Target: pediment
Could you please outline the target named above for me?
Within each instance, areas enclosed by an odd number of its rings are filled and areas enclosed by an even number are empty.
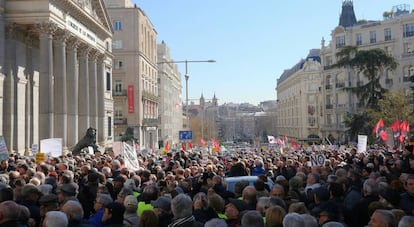
[[[85,12],[90,16],[96,20],[99,24],[103,25],[106,29],[112,33],[113,33],[112,27],[110,21],[110,19],[105,7],[104,6],[103,0],[72,0],[74,3],[78,5],[78,7],[82,8],[84,12]]]

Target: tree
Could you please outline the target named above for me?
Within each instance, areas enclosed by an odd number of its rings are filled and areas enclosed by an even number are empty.
[[[380,111],[373,109],[368,108],[366,111],[367,115],[372,119],[369,125],[374,125],[376,124],[375,120],[382,118],[386,126],[390,125],[398,119],[401,120],[406,120],[411,126],[414,122],[414,116],[412,113],[413,109],[413,105],[411,103],[412,98],[412,94],[406,94],[401,90],[395,92],[388,92],[384,94],[383,98],[379,101],[378,106]]]
[[[355,46],[344,46],[336,55],[338,59],[337,63],[332,66],[336,68],[343,67],[349,67],[358,73],[362,73],[368,80],[367,84],[360,86],[347,88],[343,88],[357,95],[361,102],[369,108],[377,109],[378,105],[378,101],[382,98],[387,89],[383,88],[380,83],[380,79],[383,74],[384,70],[394,70],[398,64],[393,56],[392,56],[385,51],[379,48],[367,50],[360,50]]]
[[[344,123],[348,128],[347,132],[348,132],[351,141],[356,141],[358,135],[370,135],[372,130],[372,128],[369,123],[371,118],[369,116],[366,112],[360,112],[362,113],[351,114],[345,117]]]

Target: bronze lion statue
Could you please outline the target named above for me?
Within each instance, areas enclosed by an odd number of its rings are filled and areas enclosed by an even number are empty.
[[[95,154],[95,152],[99,151],[98,148],[98,147],[96,144],[96,129],[92,128],[88,128],[84,137],[80,140],[78,142],[74,147],[72,150],[72,154],[74,155],[78,155],[81,153],[82,149],[86,148],[90,146],[93,148]]]

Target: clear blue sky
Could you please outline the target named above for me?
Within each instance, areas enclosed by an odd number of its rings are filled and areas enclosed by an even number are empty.
[[[172,59],[177,60],[202,60],[215,59],[216,63],[188,63],[189,81],[189,99],[198,99],[203,92],[205,99],[211,99],[215,93],[220,104],[232,102],[258,104],[262,101],[276,100],[276,81],[285,70],[291,67],[307,55],[310,49],[320,48],[322,36],[326,41],[327,45],[331,39],[330,33],[338,24],[343,0],[183,0],[131,0],[148,15],[158,34],[158,43],[164,40],[170,48]],[[380,20],[384,11],[389,11],[396,5],[407,3],[407,1],[383,0],[354,0],[354,9],[357,19]],[[185,95],[184,64],[179,64],[183,82],[183,101],[185,101]]]

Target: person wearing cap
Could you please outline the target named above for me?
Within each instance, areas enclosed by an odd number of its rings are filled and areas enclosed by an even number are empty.
[[[158,219],[158,227],[167,227],[172,221],[173,215],[172,217],[171,208],[171,202],[169,198],[164,196],[161,196],[155,200],[151,201],[151,204],[154,208],[154,213],[157,215]]]
[[[40,215],[42,220],[45,216],[47,212],[51,211],[55,211],[59,210],[59,205],[57,196],[54,194],[47,194],[49,195],[44,195],[39,199],[40,209]],[[42,224],[42,221],[41,222]]]
[[[128,195],[124,198],[123,205],[125,206],[124,221],[124,223],[123,221],[125,227],[131,227],[138,226],[139,224],[139,217],[138,217],[136,212],[138,204],[137,198],[133,195]]]
[[[25,206],[29,209],[30,213],[30,216],[35,220],[36,224],[36,226],[39,226],[41,217],[40,214],[40,207],[36,204],[38,204],[38,201],[42,195],[41,193],[36,186],[29,184],[25,184],[27,185],[24,185],[21,191],[21,196],[22,200],[18,203],[21,205]]]
[[[138,216],[141,216],[142,212],[146,210],[154,210],[154,208],[151,203],[152,200],[156,200],[158,196],[158,191],[157,187],[153,186],[154,185],[149,185],[144,188],[143,192],[139,198],[139,201],[137,211]]]
[[[225,207],[225,214],[227,218],[227,220],[226,221],[229,227],[235,227],[239,226],[239,221],[240,223],[239,217],[242,211],[249,209],[247,208],[247,204],[244,201],[236,199],[231,198],[230,197],[229,202]]]
[[[58,194],[57,194],[60,205],[63,205],[66,201],[71,200],[78,201],[76,194],[77,194],[75,186],[71,183],[66,183],[68,184],[64,184],[59,187],[58,188]]]

